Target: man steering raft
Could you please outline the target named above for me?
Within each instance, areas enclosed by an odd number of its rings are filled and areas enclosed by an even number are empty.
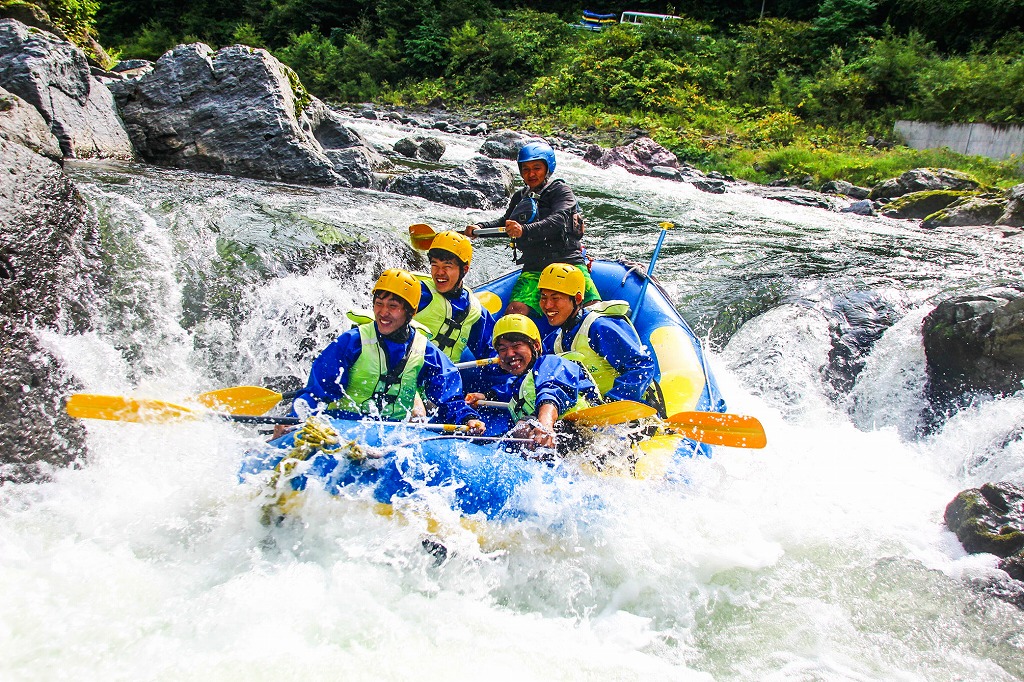
[[[485,426],[478,414],[464,399],[461,378],[450,359],[422,332],[410,324],[421,297],[421,283],[408,271],[390,268],[380,276],[373,289],[373,321],[364,323],[342,334],[314,360],[306,387],[298,393],[293,403],[293,413],[303,416],[314,410],[325,410],[333,416],[356,418],[367,416],[389,421],[403,421],[412,417],[418,393],[437,407],[437,420],[446,423],[465,424],[471,433],[483,433]]]
[[[415,319],[431,332],[433,342],[455,363],[462,360],[485,359],[493,356],[490,339],[494,321],[490,312],[483,307],[473,292],[462,284],[472,262],[473,248],[469,238],[459,232],[447,231],[439,234],[433,239],[428,254],[431,279],[422,282],[422,293]],[[463,357],[467,350],[472,357]]]
[[[544,339],[544,352],[561,355],[567,354],[586,368],[605,401],[630,400],[648,403],[657,408],[657,400],[647,395],[656,372],[655,360],[629,320],[629,307],[624,301],[605,301],[583,309],[585,281],[578,269],[566,263],[555,263],[546,267],[539,277],[540,305],[548,322],[555,330]]]
[[[507,235],[513,239],[514,248],[523,251],[516,263],[522,265],[522,270],[512,290],[511,299],[505,312],[526,315],[541,315],[537,282],[540,273],[546,265],[555,262],[570,263],[579,269],[586,283],[584,303],[602,299],[587,269],[585,256],[582,251],[583,221],[576,198],[571,189],[564,181],[550,179],[556,168],[555,152],[546,142],[531,142],[522,147],[518,155],[518,163],[520,174],[526,186],[513,194],[505,214],[501,218],[468,226],[464,232],[472,238],[478,228],[504,227]]]
[[[559,444],[556,435],[556,421],[569,413],[588,407],[588,399],[598,401],[596,388],[578,364],[553,355],[542,355],[540,333],[535,323],[528,317],[516,314],[507,314],[495,323],[493,333],[493,345],[498,354],[500,371],[488,396],[482,393],[469,393],[466,397],[467,404],[474,405],[485,398],[507,401],[512,418],[517,422],[508,435],[518,438],[533,439],[533,447],[554,448]]]

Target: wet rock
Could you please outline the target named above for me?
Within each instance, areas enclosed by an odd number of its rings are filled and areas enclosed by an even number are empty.
[[[912,219],[921,220],[949,206],[958,200],[970,195],[971,193],[955,190],[928,190],[924,191],[912,192],[899,197],[886,204],[880,211],[886,217],[901,219]]]
[[[935,409],[941,413],[962,405],[978,394],[999,395],[1015,393],[1021,389],[1024,373],[1024,287],[1012,288],[1006,287],[960,296],[940,303],[922,322],[922,334],[927,363],[930,397]]]
[[[1024,183],[1015,186],[1006,193],[1007,205],[1002,215],[994,224],[1001,225],[1019,227],[1024,226]]]
[[[840,213],[851,213],[856,215],[869,216],[875,216],[874,204],[869,200],[859,200],[851,203],[849,206],[839,209]]]
[[[78,388],[59,360],[40,344],[33,329],[50,329],[66,333],[84,332],[92,325],[90,312],[95,296],[92,281],[97,272],[99,236],[84,201],[58,164],[8,140],[0,139],[0,157],[4,160],[0,183],[0,387],[0,480],[28,481],[44,476],[53,468],[85,459],[84,430],[81,424],[67,416],[62,407],[63,398]]]
[[[945,524],[956,534],[966,551],[973,553],[989,553],[1008,558],[1024,549],[1024,488],[1009,482],[985,483],[979,488],[973,488],[961,492],[947,505],[944,516]]]
[[[436,162],[440,160],[446,149],[445,143],[436,137],[415,136],[402,138],[395,143],[394,150],[406,157]]]
[[[829,363],[824,374],[829,382],[837,391],[844,393],[852,389],[874,345],[892,325],[902,317],[903,310],[883,294],[875,291],[849,292],[832,302],[832,309],[826,311],[832,343],[829,353]]]
[[[727,190],[727,186],[725,181],[717,179],[706,178],[704,179],[687,179],[694,187],[703,192],[715,194],[724,194]]]
[[[965,197],[956,200],[947,207],[927,216],[922,222],[922,228],[929,229],[940,227],[947,227],[993,225],[1004,213],[1006,206],[1006,200],[996,195],[979,195]]]
[[[513,179],[512,173],[505,166],[485,157],[478,156],[466,162],[462,167],[449,170],[416,171],[397,176],[386,184],[386,191],[421,197],[456,207],[488,209],[503,207],[512,193]]]
[[[654,166],[651,170],[651,176],[674,180],[678,180],[683,179],[679,169],[665,166]]]
[[[625,168],[628,172],[639,175],[651,175],[654,167],[658,166],[672,168],[679,168],[680,164],[675,154],[660,145],[648,137],[638,137],[627,145],[606,150],[596,145],[591,145],[583,159],[601,168],[608,168],[612,166],[619,166]]]
[[[846,181],[836,180],[825,182],[819,190],[823,193],[843,195],[855,199],[862,200],[867,199],[870,193],[870,189],[853,185],[853,184]]]
[[[907,171],[897,178],[889,179],[873,187],[868,198],[875,199],[895,198],[913,192],[932,190],[950,190],[965,191],[978,189],[980,185],[975,179],[965,173],[949,169],[918,168]]]
[[[793,187],[774,187],[754,185],[745,185],[733,189],[743,193],[802,206],[838,211],[841,201],[832,196],[809,190]]]
[[[524,145],[530,142],[543,141],[540,137],[510,130],[499,130],[488,137],[479,149],[479,153],[487,157],[513,160],[517,159],[519,151]]]
[[[57,141],[40,113],[22,99],[0,87],[0,138],[23,146],[36,153],[59,162],[63,157]]]
[[[179,46],[161,56],[152,72],[133,80],[121,81],[111,86],[133,141],[143,158],[152,163],[191,170],[307,184],[370,187],[374,171],[388,166],[384,159],[354,131],[344,125],[340,116],[307,93],[293,72],[266,51],[237,45],[214,52],[208,45],[197,43]]]
[[[133,159],[134,153],[130,139],[117,113],[111,93],[101,81],[92,75],[86,55],[77,47],[47,32],[31,29],[18,21],[6,19],[0,21],[0,85],[20,97],[38,110],[58,141],[62,154],[67,157]]]

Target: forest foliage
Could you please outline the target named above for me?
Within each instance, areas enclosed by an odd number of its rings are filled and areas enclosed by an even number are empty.
[[[643,129],[689,162],[724,165],[739,149],[754,150],[762,161],[782,149],[849,151],[867,136],[888,137],[896,119],[1024,124],[1024,0],[928,0],[727,0],[723,2],[631,0],[628,5],[606,2],[588,3],[587,10],[617,14],[625,10],[673,14],[682,19],[634,26],[616,25],[597,33],[577,28],[583,6],[566,0],[538,3],[522,0],[48,0],[52,13],[75,16],[121,57],[155,59],[176,44],[200,40],[216,47],[236,43],[266,48],[294,69],[311,92],[331,102],[381,101],[396,104],[424,103],[439,97],[449,105],[488,106],[524,117],[537,127],[601,130]]]

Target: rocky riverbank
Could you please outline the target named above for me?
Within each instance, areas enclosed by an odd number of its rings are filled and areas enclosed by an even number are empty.
[[[335,110],[309,95],[292,72],[265,51],[237,45],[216,51],[202,44],[178,46],[154,64],[136,63],[111,73],[90,67],[83,53],[59,37],[9,19],[0,22],[0,152],[6,171],[0,178],[0,333],[3,339],[4,365],[0,370],[0,479],[22,481],[44,476],[50,468],[85,460],[84,429],[65,415],[61,401],[76,388],[75,380],[45,348],[46,333],[75,333],[91,329],[93,302],[102,292],[95,221],[60,165],[63,158],[116,158],[164,166],[302,184],[366,188],[418,196],[459,207],[498,208],[510,197],[514,179],[506,163],[532,135],[525,131],[493,130],[486,120],[465,119],[439,111],[414,114],[366,108]],[[1004,193],[993,192],[962,174],[942,169],[917,169],[868,189],[835,182],[824,187],[758,186],[692,168],[639,132],[625,144],[609,149],[568,136],[549,139],[557,147],[602,167],[621,166],[630,172],[690,184],[707,193],[739,192],[826,209],[920,221],[923,229],[987,224],[1006,238],[1018,238],[1024,221],[1024,184]],[[1024,374],[1024,289],[995,283],[938,303],[921,328],[928,364],[933,424],[970,402],[1019,392]],[[376,149],[345,123],[352,117],[388,117],[421,130],[390,149]],[[444,143],[429,135],[431,129],[481,137],[480,155],[463,165],[444,164]],[[1018,517],[1009,515],[1004,527],[1023,534]],[[947,513],[947,521],[971,552],[971,545]]]

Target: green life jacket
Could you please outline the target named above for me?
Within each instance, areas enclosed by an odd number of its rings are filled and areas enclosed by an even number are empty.
[[[509,402],[509,410],[513,420],[517,421],[537,415],[536,394],[535,371],[531,368],[520,385],[517,395],[513,396]],[[576,403],[566,410],[558,415],[559,419],[566,415],[590,407],[589,402],[578,392]]]
[[[418,388],[418,377],[423,366],[428,339],[426,335],[414,328],[412,342],[404,361],[389,371],[386,352],[379,342],[373,321],[358,326],[362,349],[360,354],[347,373],[344,389],[345,397],[329,404],[327,409],[359,413],[391,420],[405,420],[412,412]]]
[[[414,319],[430,330],[432,341],[454,362],[459,362],[467,345],[473,325],[482,317],[482,306],[472,291],[467,286],[470,304],[462,319],[457,319],[451,304],[445,296],[437,291],[433,280],[422,280],[432,294],[430,303],[415,315]]]
[[[571,352],[570,358],[580,363],[589,373],[602,396],[610,391],[619,373],[609,361],[595,351],[590,344],[589,332],[594,321],[602,316],[617,317],[625,320],[633,327],[629,321],[630,307],[625,301],[617,300],[599,301],[587,307],[587,313],[569,348],[564,347],[563,342],[564,334],[562,329],[558,329],[554,342],[554,352],[562,357]]]

